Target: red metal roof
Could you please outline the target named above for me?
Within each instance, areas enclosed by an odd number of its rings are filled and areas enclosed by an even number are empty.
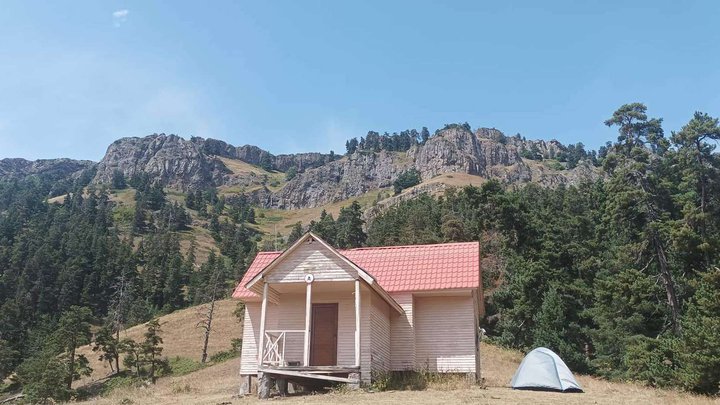
[[[338,250],[338,252],[371,275],[386,292],[415,291],[426,291],[448,289],[472,289],[480,287],[480,254],[478,242],[439,244],[361,248],[344,250]],[[243,287],[283,252],[259,252],[233,294],[233,298],[252,298],[258,295]]]

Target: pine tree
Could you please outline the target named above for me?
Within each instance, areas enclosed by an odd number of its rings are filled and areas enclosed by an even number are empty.
[[[123,172],[117,169],[115,169],[112,174],[111,187],[116,190],[121,190],[126,188],[127,186]]]
[[[296,241],[300,239],[303,235],[302,225],[301,222],[296,222],[293,226],[290,233],[287,238],[286,244],[286,248],[292,246]]]
[[[81,375],[89,375],[92,370],[87,366],[88,362],[84,355],[76,355],[76,348],[90,342],[91,335],[90,328],[90,322],[92,315],[89,308],[73,306],[63,313],[59,320],[57,329],[53,336],[54,344],[58,345],[59,349],[65,352],[67,368],[66,384],[68,391],[71,387],[73,381],[79,379]]]
[[[420,143],[424,145],[429,139],[430,138],[430,134],[428,128],[423,126],[420,135]]]
[[[720,269],[716,268],[705,273],[702,277],[700,286],[688,308],[686,315],[683,319],[682,360],[681,380],[684,385],[691,390],[708,394],[717,394],[720,389],[720,336],[718,332],[720,328]]]
[[[4,380],[7,377],[11,374],[14,369],[14,367],[18,362],[19,357],[19,353],[10,346],[7,341],[0,339],[0,381]]]
[[[335,224],[336,231],[336,245],[341,248],[356,248],[364,245],[367,236],[363,229],[364,221],[362,218],[362,211],[360,205],[356,200],[350,206],[341,208],[338,218]]]
[[[645,251],[641,253],[650,266],[657,267],[657,271],[666,293],[666,301],[670,311],[670,322],[674,333],[679,333],[680,304],[677,292],[678,288],[672,272],[668,258],[668,237],[664,230],[667,224],[662,209],[669,204],[668,193],[662,180],[664,166],[661,158],[670,146],[664,137],[660,119],[648,119],[645,106],[639,103],[622,105],[605,124],[609,126],[618,126],[619,136],[612,153],[606,158],[605,168],[611,177],[608,183],[609,205],[610,214],[614,217],[614,225],[628,236],[628,243],[636,248],[643,246]]]
[[[99,360],[102,361],[108,362],[112,373],[116,373],[120,372],[119,367],[118,360],[120,353],[120,341],[115,336],[113,332],[113,327],[110,325],[105,325],[95,334],[95,338],[92,350],[94,352],[100,352]]]
[[[318,222],[312,221],[310,224],[310,231],[314,232],[321,238],[331,245],[336,245],[337,231],[335,221],[332,214],[328,214],[323,208]]]
[[[154,319],[147,323],[147,330],[144,334],[145,339],[141,345],[142,361],[149,367],[148,376],[153,384],[157,381],[157,372],[167,369],[168,365],[167,361],[161,357],[163,349],[162,346],[163,340],[160,336],[161,331],[161,325],[157,319]]]

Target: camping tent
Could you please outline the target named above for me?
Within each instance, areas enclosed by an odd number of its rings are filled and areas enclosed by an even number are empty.
[[[546,348],[541,347],[533,350],[524,357],[511,382],[512,388],[517,389],[545,390],[569,392],[582,392],[582,389],[575,379],[572,373],[560,357],[552,351]]]

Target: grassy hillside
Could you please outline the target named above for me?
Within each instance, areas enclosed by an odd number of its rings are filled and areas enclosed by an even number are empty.
[[[609,382],[589,376],[576,376],[585,390],[585,394],[567,394],[512,390],[507,386],[522,358],[522,354],[487,344],[482,344],[482,374],[486,387],[482,388],[458,379],[449,379],[430,383],[427,389],[421,391],[351,392],[338,391],[327,394],[284,398],[282,403],[323,404],[352,403],[357,404],[385,404],[406,403],[429,404],[447,403],[452,404],[512,404],[523,403],[546,404],[689,404],[705,404],[720,403],[717,399],[646,387],[634,384]],[[238,386],[239,357],[183,376],[161,378],[156,385],[148,388],[119,388],[104,396],[83,403],[104,404],[232,404],[265,403],[252,396],[241,398],[236,397]],[[195,326],[197,321],[195,308],[189,308],[160,318],[163,323],[164,352],[168,357],[181,356],[197,359],[200,355],[201,333]],[[237,302],[226,300],[220,303],[210,344],[211,353],[229,348],[231,339],[241,336],[242,330],[232,312]],[[94,373],[93,379],[102,378],[109,370],[98,364],[89,348],[85,347],[80,350],[93,360]],[[139,326],[129,329],[126,335],[139,339],[144,328]]]
[[[278,171],[269,172],[259,167],[240,160],[221,157],[215,157],[219,160],[231,171],[234,176],[244,178],[251,184],[247,187],[231,186],[222,186],[218,188],[220,194],[234,194],[245,191],[249,192],[262,187],[263,185],[272,191],[276,191],[282,188],[286,182],[286,174]]]
[[[163,349],[163,356],[170,358],[178,357],[188,358],[196,361],[200,360],[203,341],[203,330],[196,327],[200,317],[199,311],[202,307],[193,307],[180,310],[160,318],[163,332],[161,336],[164,340]],[[231,348],[231,339],[242,337],[242,326],[233,314],[238,302],[229,299],[216,302],[213,329],[209,340],[208,351],[209,356]],[[107,377],[110,373],[110,369],[107,363],[98,361],[99,354],[92,351],[90,346],[84,346],[78,349],[78,354],[84,354],[90,361],[90,365],[93,369],[93,375],[75,384],[78,386]],[[144,325],[137,325],[121,333],[121,339],[130,338],[139,342],[143,340]]]
[[[273,235],[275,231],[285,236],[290,232],[290,228],[297,222],[301,222],[305,226],[309,225],[310,221],[318,219],[323,209],[336,218],[341,208],[349,205],[354,201],[358,201],[364,210],[376,204],[383,206],[392,204],[393,188],[374,189],[360,196],[316,207],[291,210],[257,208],[257,214],[258,229],[266,235]],[[481,177],[464,173],[444,173],[408,189],[404,190],[401,194],[411,194],[415,192],[429,190],[438,191],[442,188],[432,187],[440,184],[451,187],[461,187],[469,185],[479,186],[486,180]]]

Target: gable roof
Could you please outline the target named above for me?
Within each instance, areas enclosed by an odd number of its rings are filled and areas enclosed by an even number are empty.
[[[451,289],[474,289],[480,287],[480,251],[478,242],[455,243],[361,248],[342,250],[336,250],[337,253],[369,275],[387,292],[429,291]],[[257,294],[245,288],[251,281],[256,280],[258,275],[284,252],[259,252],[233,294],[233,298],[246,299],[258,298]]]
[[[403,308],[381,287],[371,275],[341,254],[334,248],[328,244],[316,235],[311,232],[307,232],[290,247],[281,253],[266,266],[258,271],[258,273],[246,282],[241,281],[240,285],[251,292],[258,294],[261,286],[260,282],[264,282],[263,278],[268,274],[273,271],[275,266],[294,251],[307,242],[312,243],[317,242],[331,253],[344,262],[356,271],[358,276],[358,280],[362,280],[384,300],[389,304],[391,308],[400,313],[404,312]]]

